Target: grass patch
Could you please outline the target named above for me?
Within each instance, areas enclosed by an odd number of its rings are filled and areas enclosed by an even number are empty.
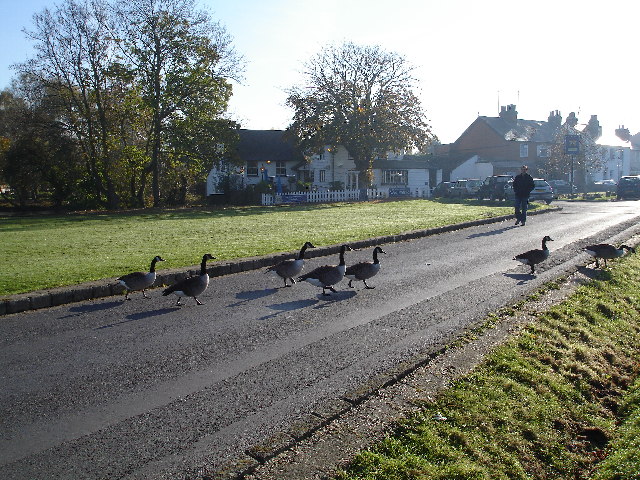
[[[589,192],[587,193],[577,193],[573,195],[565,194],[559,196],[559,200],[572,201],[612,201],[616,200],[616,196],[615,192],[608,195],[606,192]]]
[[[638,256],[629,256],[616,264],[610,273],[581,287],[567,300],[542,314],[520,334],[498,348],[476,369],[433,400],[424,400],[420,412],[403,421],[381,442],[356,456],[348,468],[337,475],[339,480],[480,479],[588,479],[640,479],[640,381],[634,384],[638,371],[640,332],[640,280],[637,275],[640,265]]]
[[[621,408],[621,416],[623,421],[612,443],[610,454],[598,467],[592,480],[636,480],[640,478],[640,381],[636,380]]]
[[[412,200],[392,202],[373,202],[267,207],[244,207],[164,211],[156,213],[100,213],[29,217],[0,217],[0,296],[119,276],[130,271],[147,269],[154,255],[160,255],[167,260],[157,268],[174,268],[198,264],[203,254],[209,252],[221,260],[256,256],[285,251],[296,251],[306,240],[322,246],[421,229],[425,229],[482,218],[511,214],[513,208],[508,204],[469,201],[449,202]]]

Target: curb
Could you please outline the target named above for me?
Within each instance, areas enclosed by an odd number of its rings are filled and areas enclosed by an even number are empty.
[[[112,278],[71,286],[61,287],[8,296],[0,301],[0,316],[47,308],[89,300],[122,295],[126,289]],[[515,218],[514,215],[505,215],[428,229],[411,231],[398,234],[372,238],[348,243],[353,249],[360,249],[390,243],[405,241],[481,225],[496,223]],[[287,258],[297,255],[298,250],[294,252],[279,253],[264,256],[243,258],[227,262],[213,263],[207,270],[210,277],[217,277],[269,267]],[[176,269],[158,271],[155,285],[169,285],[189,276],[200,273],[198,265]],[[314,248],[306,252],[306,258],[322,257],[339,253],[341,244]],[[530,216],[562,210],[562,207],[553,207],[548,209],[527,212]]]

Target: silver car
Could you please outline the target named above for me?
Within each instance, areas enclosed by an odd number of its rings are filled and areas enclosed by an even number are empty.
[[[549,204],[553,201],[554,195],[552,187],[543,179],[534,179],[534,188],[529,197],[531,201],[543,201]],[[513,190],[513,182],[511,179],[505,186],[505,196],[507,200],[515,200],[515,194]]]

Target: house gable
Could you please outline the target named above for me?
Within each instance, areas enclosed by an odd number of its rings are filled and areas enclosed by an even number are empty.
[[[486,121],[487,117],[478,117],[454,143],[451,147],[451,151],[456,153],[469,152],[470,155],[479,154],[479,146],[493,150],[497,147],[504,144],[504,135],[490,123]],[[487,151],[482,154],[495,154],[495,152]],[[497,149],[498,152],[504,149]]]

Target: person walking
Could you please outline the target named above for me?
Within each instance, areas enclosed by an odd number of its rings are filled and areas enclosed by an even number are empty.
[[[521,168],[521,173],[516,176],[513,182],[513,188],[515,195],[515,200],[514,204],[516,219],[515,225],[521,224],[523,227],[526,222],[526,216],[530,194],[533,190],[535,186],[533,178],[529,175],[527,166],[523,165]]]

